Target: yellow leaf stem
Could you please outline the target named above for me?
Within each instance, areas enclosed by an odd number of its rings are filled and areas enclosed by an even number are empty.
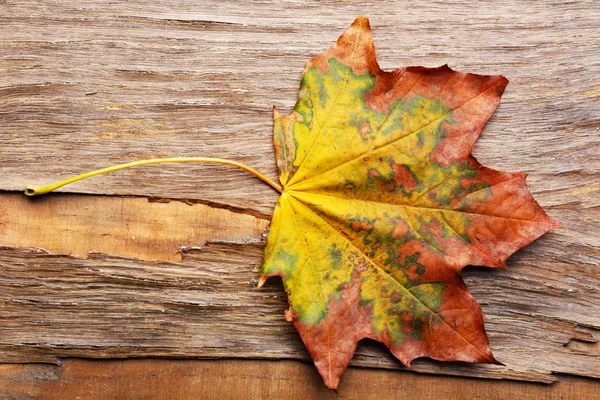
[[[33,196],[46,194],[68,184],[94,176],[128,168],[152,164],[167,163],[216,163],[230,165],[237,167],[249,172],[268,184],[276,190],[281,193],[283,189],[279,184],[255,169],[235,161],[223,159],[202,157],[184,157],[180,158],[173,158],[151,159],[137,161],[88,172],[83,174],[72,177],[50,185],[35,187],[27,185],[24,193],[29,196]]]

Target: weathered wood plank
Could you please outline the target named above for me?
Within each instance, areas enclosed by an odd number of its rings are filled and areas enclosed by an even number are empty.
[[[282,315],[287,303],[280,281],[274,280],[261,290],[255,289],[264,244],[255,218],[223,210],[203,213],[205,226],[238,224],[239,232],[254,232],[255,236],[227,242],[208,242],[202,246],[181,250],[181,261],[150,261],[91,252],[86,259],[22,248],[46,240],[46,230],[32,230],[27,223],[13,225],[13,245],[0,251],[0,362],[53,362],[58,357],[85,357],[94,358],[156,356],[191,357],[289,358],[307,360],[307,354],[293,326],[285,321]],[[600,302],[600,293],[595,289],[597,248],[576,243],[571,238],[580,221],[577,215],[572,220],[564,219],[565,229],[549,234],[510,259],[508,270],[468,269],[464,278],[484,310],[486,325],[495,355],[506,367],[460,364],[441,364],[425,361],[414,362],[416,371],[550,382],[554,371],[600,378],[600,358],[589,356],[597,354],[600,335],[596,310]],[[115,210],[114,202],[143,211],[143,199],[117,199],[105,196],[52,196],[37,205],[4,193],[0,199],[5,215],[30,214],[23,221],[44,217],[52,209],[64,210],[65,202],[78,205],[69,210],[69,226],[76,227],[84,247],[98,241],[96,224],[90,224],[89,206],[103,215],[102,232],[117,238],[132,211]],[[388,368],[403,368],[381,346],[367,342],[359,347],[353,365]],[[186,225],[185,214],[178,214],[181,202],[161,203],[161,212],[150,217],[158,224]],[[57,248],[67,249],[71,240],[68,227],[59,225],[52,241]],[[126,251],[147,256],[155,243],[149,239]],[[152,226],[140,224],[138,237],[152,237]],[[110,252],[117,255],[127,244],[126,238]],[[174,237],[172,245],[178,240],[187,243],[184,237]]]
[[[144,198],[120,198],[116,197],[56,195],[49,197],[27,198],[20,194],[5,194],[0,197],[0,243],[5,246],[24,246],[42,248],[56,254],[71,255],[77,257],[86,257],[90,251],[147,260],[181,260],[181,248],[202,246],[206,241],[224,240],[243,243],[261,240],[269,221],[252,216],[190,202],[154,202]]]
[[[313,367],[304,363],[286,361],[214,360],[195,361],[187,360],[161,360],[89,361],[66,359],[59,366],[41,365],[0,365],[0,395],[9,399],[34,398],[40,400],[63,400],[96,398],[101,392],[103,400],[144,399],[246,399],[250,398],[261,399],[386,399],[390,398],[413,399],[472,399],[476,398],[534,400],[567,399],[582,399],[595,400],[600,398],[600,381],[569,377],[563,377],[560,382],[550,385],[541,385],[519,382],[504,382],[431,376],[389,371],[349,368],[336,394],[326,388]]]
[[[415,362],[416,371],[544,381],[556,380],[553,371],[599,378],[600,302],[600,86],[600,4],[593,1],[541,1],[526,5],[516,0],[487,3],[359,1],[308,4],[304,1],[270,2],[109,2],[63,0],[58,2],[0,1],[0,189],[20,190],[28,183],[44,183],[109,164],[150,157],[211,155],[242,161],[274,177],[276,170],[271,140],[271,105],[290,110],[294,102],[303,64],[328,47],[358,14],[369,14],[382,67],[450,64],[452,68],[485,74],[505,74],[511,81],[500,107],[475,147],[475,155],[483,164],[500,169],[530,173],[528,182],[536,198],[562,226],[509,259],[507,271],[466,270],[464,279],[483,308],[494,355],[507,367]],[[225,233],[231,242],[257,241],[259,229],[271,213],[278,194],[249,175],[221,165],[142,167],[64,187],[69,192],[147,196],[221,206],[237,213],[196,206],[184,210],[174,201],[157,210],[143,199],[79,196],[54,198],[33,204],[4,193],[0,199],[0,255],[0,362],[52,362],[58,357],[137,357],[141,356],[289,358],[307,360],[307,355],[294,330],[280,315],[287,304],[280,283],[272,282],[263,290],[254,289],[263,243],[213,243]],[[134,248],[125,240],[100,240],[95,231],[104,212],[103,228],[119,239],[129,237],[124,225],[137,212],[149,212],[138,221],[149,240]],[[400,369],[400,365],[377,345],[362,343],[352,365]],[[207,241],[202,249],[183,252],[182,260],[164,261],[166,251]],[[161,226],[183,226],[178,234],[154,232],[150,217],[163,218]],[[51,221],[57,231],[27,228],[27,221]],[[190,235],[185,231],[202,220],[216,229]],[[67,222],[58,221],[68,202],[72,214]],[[153,249],[151,243],[161,237],[163,250]],[[123,216],[115,207],[121,204],[129,208]],[[103,251],[82,258],[89,249]],[[51,254],[27,247],[45,247]]]
[[[293,106],[304,62],[329,47],[358,14],[370,15],[379,56],[383,68],[417,65],[435,66],[447,63],[456,69],[487,74],[503,74],[511,80],[500,107],[477,144],[475,154],[486,166],[531,173],[530,183],[535,196],[544,204],[583,202],[587,207],[598,206],[600,155],[600,90],[597,77],[600,71],[599,4],[593,1],[545,1],[523,6],[520,0],[507,0],[490,3],[364,1],[308,4],[304,1],[243,3],[228,1],[191,2],[135,1],[119,4],[84,0],[34,4],[29,1],[4,2],[0,16],[0,103],[2,107],[0,189],[20,190],[28,183],[44,183],[101,166],[155,156],[188,156],[209,155],[237,159],[276,177],[271,137],[271,108],[274,103],[284,111]],[[193,198],[271,213],[277,194],[254,178],[229,167],[204,165],[147,167],[75,184],[64,190],[100,194],[149,195],[171,198]]]

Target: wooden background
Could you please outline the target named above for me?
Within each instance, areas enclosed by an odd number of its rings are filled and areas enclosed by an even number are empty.
[[[600,379],[600,3],[596,1],[498,1],[494,2],[414,1],[128,1],[66,0],[47,2],[0,0],[0,205],[0,364],[0,397],[73,398],[101,391],[108,398],[170,398],[159,387],[178,387],[175,398],[269,396],[297,396],[303,389],[310,397],[454,396],[476,392],[484,397],[566,398],[600,388],[596,380],[567,378],[567,374]],[[92,169],[150,157],[205,156],[228,158],[245,163],[273,177],[277,177],[272,140],[272,105],[287,113],[293,107],[305,61],[328,48],[358,15],[369,15],[381,66],[386,70],[409,65],[437,66],[447,63],[454,69],[491,75],[503,74],[511,81],[500,105],[473,151],[482,164],[501,170],[527,172],[530,190],[550,215],[564,225],[511,257],[506,271],[470,268],[463,273],[468,286],[482,307],[493,352],[505,367],[416,360],[413,371],[467,377],[499,378],[557,384],[546,386],[522,383],[457,379],[398,372],[404,368],[376,343],[362,341],[336,396],[326,390],[311,365],[287,360],[310,361],[294,328],[282,318],[287,305],[280,281],[272,280],[262,290],[255,289],[267,227],[278,193],[243,171],[220,165],[161,165],[124,171],[67,186],[59,194],[31,200],[18,193],[27,184],[45,184]],[[190,361],[158,360],[87,362],[70,358],[153,358],[184,358]],[[229,361],[191,361],[209,358]]]

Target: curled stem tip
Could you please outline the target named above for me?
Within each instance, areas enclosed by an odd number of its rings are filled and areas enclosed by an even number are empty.
[[[73,182],[94,176],[119,170],[138,166],[163,163],[217,163],[235,166],[251,173],[281,193],[283,190],[282,186],[268,177],[253,168],[235,161],[215,158],[196,157],[170,158],[142,160],[114,166],[85,173],[67,179],[50,185],[35,187],[31,185],[27,185],[24,192],[28,196],[33,196],[46,194]]]

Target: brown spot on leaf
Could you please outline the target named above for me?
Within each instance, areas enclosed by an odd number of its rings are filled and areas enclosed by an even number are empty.
[[[367,231],[369,231],[373,229],[373,223],[367,219],[362,219],[364,220],[355,220],[351,222],[352,231],[353,230],[357,232],[362,230]]]
[[[391,238],[394,239],[404,236],[409,230],[409,228],[405,221],[401,219],[397,218],[395,220],[395,225],[393,230],[391,234]]]
[[[368,122],[364,122],[363,125],[362,123],[359,130],[361,138],[366,141],[367,140],[369,139],[369,136],[371,132],[371,128]]]
[[[417,183],[414,177],[406,166],[392,163],[391,167],[394,174],[394,181],[397,185],[402,187],[406,193],[410,193],[417,188]]]
[[[373,169],[369,169],[368,174],[369,178],[374,179],[379,178],[381,176],[379,172],[377,170]]]

